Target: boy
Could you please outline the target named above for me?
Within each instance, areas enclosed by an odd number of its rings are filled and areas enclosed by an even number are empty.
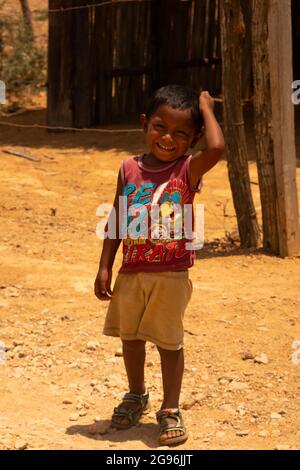
[[[156,91],[149,101],[146,113],[140,116],[146,138],[149,153],[123,161],[118,178],[114,207],[119,221],[120,196],[126,196],[126,216],[125,225],[130,234],[123,241],[123,262],[112,293],[111,288],[112,266],[120,243],[119,226],[117,222],[117,239],[105,238],[99,268],[95,283],[95,295],[101,300],[110,300],[103,334],[121,337],[123,348],[123,356],[129,384],[129,392],[125,394],[120,405],[114,409],[111,426],[118,429],[126,429],[136,424],[149,404],[144,381],[145,341],[151,341],[156,345],[160,355],[163,385],[163,403],[156,415],[160,428],[159,444],[170,445],[184,442],[188,437],[179,408],[179,399],[184,366],[183,339],[183,313],[191,297],[192,286],[188,276],[188,268],[192,266],[194,253],[185,246],[190,237],[173,237],[179,208],[183,214],[183,204],[191,204],[202,183],[202,176],[218,162],[224,151],[224,137],[213,113],[214,101],[207,91],[203,91],[199,98],[196,93],[178,85],[169,85]],[[193,147],[202,135],[203,123],[206,149],[191,156],[186,155],[188,149]],[[152,220],[151,207],[158,203],[160,219]],[[142,215],[151,214],[149,228]],[[169,228],[162,222],[169,216]],[[133,218],[137,213],[138,219]]]

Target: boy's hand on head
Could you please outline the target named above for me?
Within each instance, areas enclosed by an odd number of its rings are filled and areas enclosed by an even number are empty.
[[[214,99],[209,93],[208,91],[203,91],[200,93],[199,100],[199,108],[201,113],[203,113],[206,109],[210,109],[213,112],[215,100]]]
[[[94,292],[97,298],[101,300],[110,300],[112,296],[111,286],[112,270],[107,268],[100,268],[97,274],[94,285]]]

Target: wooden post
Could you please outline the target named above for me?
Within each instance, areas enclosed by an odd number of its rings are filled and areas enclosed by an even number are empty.
[[[274,147],[274,156],[277,191],[279,242],[279,253],[281,257],[296,255],[300,249],[300,240],[296,178],[296,161],[294,115],[294,107],[291,99],[293,75],[292,58],[291,6],[291,0],[269,0],[268,25],[268,47],[270,70],[270,78],[272,113],[272,123]]]
[[[222,81],[224,101],[223,105],[224,127],[225,138],[227,150],[227,157],[228,171],[234,205],[236,213],[239,232],[242,246],[247,247],[257,247],[260,236],[256,213],[252,197],[248,164],[246,140],[241,99],[241,48],[244,30],[243,18],[240,6],[240,0],[221,0],[221,27],[222,49]]]
[[[274,160],[274,156],[273,139],[271,126],[272,118],[272,112],[270,82],[270,73],[269,58],[266,52],[266,46],[268,39],[268,29],[266,26],[268,22],[268,2],[265,0],[252,0],[251,4],[252,8],[252,20],[251,22],[252,44],[253,82],[254,94],[254,113],[256,154],[256,158],[262,214],[263,236],[263,249],[277,255],[280,253],[279,246],[278,214],[276,179]]]
[[[52,126],[64,126],[71,127],[73,124],[72,99],[72,74],[73,60],[72,37],[72,11],[54,12],[49,13],[48,71],[48,84],[47,107],[47,125]],[[69,0],[49,0],[49,9],[67,8],[70,4]]]

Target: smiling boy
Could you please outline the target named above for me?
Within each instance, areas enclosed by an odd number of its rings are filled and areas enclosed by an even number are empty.
[[[103,333],[107,335],[121,337],[124,361],[129,385],[129,392],[125,394],[121,403],[114,410],[111,426],[120,429],[126,429],[136,424],[149,405],[149,395],[146,391],[144,376],[145,344],[148,340],[156,345],[160,355],[163,386],[163,399],[160,410],[156,414],[160,429],[159,439],[160,445],[171,445],[184,442],[188,436],[179,407],[179,400],[184,367],[183,336],[183,315],[192,295],[192,285],[187,272],[193,264],[194,252],[186,247],[191,240],[183,229],[179,237],[174,235],[178,217],[184,217],[184,205],[193,203],[195,193],[200,190],[203,175],[217,163],[224,151],[224,137],[213,112],[214,100],[206,90],[199,95],[179,85],[169,85],[156,91],[149,101],[146,113],[141,115],[148,153],[123,161],[119,173],[114,207],[118,215],[120,196],[127,197],[125,224],[129,234],[123,241],[123,261],[112,292],[111,287],[112,269],[116,253],[122,238],[113,239],[105,238],[99,268],[95,282],[95,295],[101,300],[110,300]],[[206,149],[187,156],[188,149],[194,147],[204,131]],[[143,211],[150,215],[150,228],[141,216],[136,223],[135,216]],[[158,217],[151,219],[152,209],[157,204],[159,208]],[[120,228],[117,223],[117,234]]]

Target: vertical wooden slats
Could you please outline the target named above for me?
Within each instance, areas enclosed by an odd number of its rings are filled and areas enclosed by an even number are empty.
[[[112,0],[108,5],[106,0],[49,0],[49,8],[55,8],[106,3],[100,7],[49,14],[49,72],[48,123],[81,127],[129,119],[142,111],[147,98],[154,89],[168,83],[179,83],[195,89],[207,89],[214,95],[221,93],[221,82],[219,8],[220,0],[191,0],[183,2],[179,0],[153,0],[149,2],[138,1],[122,3]]]

